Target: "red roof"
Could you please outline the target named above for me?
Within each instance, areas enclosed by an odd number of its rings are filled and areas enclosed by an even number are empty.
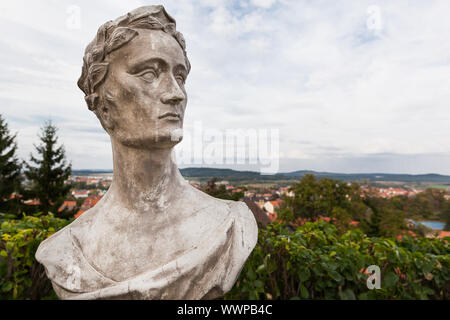
[[[24,204],[29,205],[39,205],[40,203],[41,202],[37,199],[34,199],[30,200],[24,201]]]
[[[273,221],[277,220],[277,214],[276,212],[272,213],[266,212],[267,215],[271,221]]]
[[[65,209],[65,208],[69,209],[69,210],[74,208],[76,205],[76,201],[64,201],[60,208],[58,210],[59,212]]]
[[[76,190],[71,194],[77,195],[81,195],[88,194],[89,190]]]
[[[408,232],[403,232],[403,233],[397,236],[397,239],[401,240],[406,233],[413,237],[416,237],[417,236],[413,231],[409,230],[406,231]]]
[[[270,201],[271,204],[275,207],[279,206],[284,202],[281,200],[273,200],[275,201]]]
[[[439,234],[439,238],[450,237],[450,231],[441,231],[440,236]]]
[[[75,220],[77,218],[86,211],[88,210],[81,210],[77,212],[74,216]]]
[[[81,207],[82,210],[86,210],[89,209],[94,206],[99,202],[102,197],[103,196],[100,195],[96,196],[91,196],[86,198],[83,203]]]

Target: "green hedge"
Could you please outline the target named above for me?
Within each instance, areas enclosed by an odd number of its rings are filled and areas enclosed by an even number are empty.
[[[384,238],[369,238],[356,228],[340,235],[335,225],[322,221],[299,226],[295,231],[291,231],[280,224],[271,224],[265,229],[260,229],[258,243],[244,266],[243,270],[234,288],[226,295],[224,299],[448,299],[450,295],[450,248],[447,240],[405,237],[401,240]],[[381,289],[369,290],[367,286],[368,275],[364,272],[369,265],[378,265],[381,270]]]
[[[46,276],[44,268],[35,260],[34,256],[40,242],[52,235],[52,234],[72,221],[56,218],[52,214],[40,216],[28,216],[24,215],[22,219],[14,219],[8,215],[0,214],[0,299],[35,299],[56,298],[50,283]]]
[[[229,299],[448,299],[450,295],[450,250],[448,240],[405,237],[401,240],[382,238],[369,238],[356,228],[341,235],[333,224],[322,221],[299,226],[295,231],[291,231],[280,224],[271,224],[265,229],[260,229],[258,243],[245,265],[236,285],[224,298]],[[39,243],[72,221],[56,218],[52,215],[38,216],[25,216],[21,219],[16,219],[0,214],[0,299],[41,299],[56,298],[42,266],[33,258]],[[370,265],[378,265],[381,269],[381,289],[369,290],[366,284],[367,276],[363,271]]]

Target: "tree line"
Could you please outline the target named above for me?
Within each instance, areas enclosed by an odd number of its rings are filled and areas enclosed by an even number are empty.
[[[277,210],[278,220],[285,222],[294,227],[307,221],[316,221],[323,217],[330,218],[331,223],[335,225],[340,232],[344,232],[356,226],[370,237],[394,237],[404,233],[411,229],[408,219],[417,221],[424,220],[437,220],[446,222],[445,230],[450,230],[450,201],[445,199],[446,191],[430,188],[411,197],[405,196],[396,196],[388,199],[379,197],[369,190],[362,189],[360,184],[354,182],[350,183],[336,179],[320,178],[312,174],[306,174],[298,181],[291,184],[290,189],[294,193],[294,197],[282,196],[283,204]],[[244,196],[243,192],[229,194],[224,185],[217,186],[217,178],[213,178],[201,189],[213,197],[230,200],[238,200]],[[420,236],[424,236],[430,231],[424,226],[419,225],[414,228],[414,232]]]
[[[303,219],[314,221],[321,217],[330,217],[330,222],[336,225],[338,229],[344,232],[348,230],[352,221],[358,222],[358,227],[369,236],[393,237],[403,233],[408,229],[408,219],[421,220],[432,219],[446,222],[446,229],[450,229],[450,201],[445,199],[445,191],[429,188],[413,197],[403,196],[396,196],[388,199],[379,197],[369,191],[364,191],[357,182],[349,183],[335,179],[323,178],[319,179],[311,174],[307,174],[299,181],[291,185],[291,189],[294,193],[294,197],[284,197],[284,203],[279,212],[279,217],[284,221],[293,222]],[[414,230],[422,236],[427,231],[419,227]]]
[[[18,156],[17,134],[12,134],[5,119],[0,114],[0,213],[4,213],[19,216],[22,212],[31,213],[40,212],[44,214],[51,213],[57,214],[71,188],[67,181],[71,174],[71,164],[66,159],[64,145],[58,145],[57,128],[51,121],[46,121],[41,128],[38,135],[40,143],[35,146],[35,154],[31,153],[28,161],[20,160]],[[25,204],[26,200],[34,200],[32,205]],[[59,215],[64,216],[64,211]]]

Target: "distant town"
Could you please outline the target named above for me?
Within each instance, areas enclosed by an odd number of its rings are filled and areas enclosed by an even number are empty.
[[[215,184],[222,187],[234,199],[245,202],[253,212],[257,218],[261,219],[267,223],[278,220],[278,210],[283,204],[285,197],[293,197],[294,193],[290,188],[289,182],[283,181],[239,181],[239,179],[235,181],[223,180],[220,178],[215,178]],[[112,172],[99,172],[79,173],[76,172],[66,181],[73,186],[68,197],[61,206],[58,211],[73,212],[73,218],[77,218],[85,212],[97,204],[107,191],[111,184],[113,176]],[[441,185],[425,184],[421,187],[416,187],[422,183],[410,183],[388,182],[384,181],[379,183],[364,181],[360,185],[361,195],[363,197],[368,195],[379,198],[388,199],[398,196],[413,197],[422,192],[427,188],[432,187],[438,188],[445,192],[444,196],[446,200],[450,200],[450,185]],[[204,190],[205,186],[209,181],[207,177],[203,176],[199,178],[191,177],[186,178],[192,186],[200,190]],[[431,229],[435,229],[433,235],[440,237],[449,236],[450,232],[443,231],[443,223],[431,224]],[[36,200],[27,200],[25,204],[36,205]],[[352,221],[352,225],[357,225],[359,221]],[[324,220],[330,220],[326,217],[323,217]]]

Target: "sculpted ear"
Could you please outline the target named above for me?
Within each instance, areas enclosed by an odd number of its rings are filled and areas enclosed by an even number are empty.
[[[114,122],[111,114],[112,108],[114,108],[114,100],[110,94],[106,93],[102,94],[102,98],[98,100],[98,105],[94,112],[100,121],[104,129],[109,133],[113,131],[114,126]]]
[[[93,93],[95,94],[92,94],[85,96],[85,100],[88,106],[89,110],[94,111],[97,109],[99,98],[97,93]]]
[[[109,107],[104,103],[102,103],[98,111],[97,110],[97,115],[99,118],[102,125],[107,132],[112,132],[114,125]]]

